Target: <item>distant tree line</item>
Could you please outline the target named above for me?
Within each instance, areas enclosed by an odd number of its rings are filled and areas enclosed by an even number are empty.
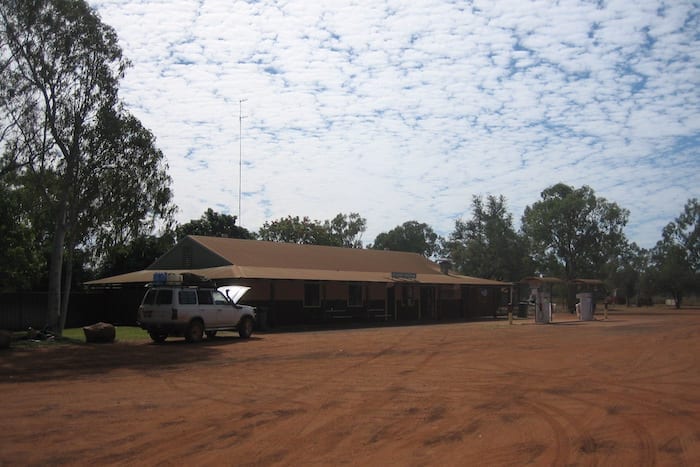
[[[201,217],[180,225],[175,222],[170,179],[162,152],[157,148],[154,135],[126,110],[118,95],[119,83],[129,65],[121,50],[115,33],[84,0],[0,0],[0,239],[0,291],[47,290],[47,325],[62,332],[71,289],[90,279],[143,269],[189,234],[356,248],[364,248],[362,237],[368,224],[359,213],[339,214],[328,220],[312,220],[307,217],[289,216],[265,222],[256,233],[239,227],[235,216],[207,209]],[[471,218],[455,220],[454,230],[443,239],[428,225],[412,219],[378,235],[366,248],[414,252],[432,258],[448,258],[457,273],[512,282],[528,275],[541,274],[564,278],[598,278],[621,291],[629,299],[660,293],[671,294],[679,307],[685,295],[698,291],[700,265],[699,200],[689,199],[679,216],[662,229],[660,241],[649,251],[629,242],[623,233],[630,212],[598,196],[587,186],[576,188],[560,183],[544,189],[539,200],[526,207],[517,231],[503,195],[471,198]]]

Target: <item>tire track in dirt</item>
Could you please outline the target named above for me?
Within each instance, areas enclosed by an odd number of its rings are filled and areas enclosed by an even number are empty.
[[[384,441],[409,436],[403,448],[411,451],[416,443],[430,449],[461,444],[486,425],[477,417],[466,425],[457,424],[446,428],[438,435],[416,435],[396,427],[405,426],[423,427],[440,424],[447,416],[448,407],[437,400],[430,408],[418,409],[410,405],[415,389],[400,383],[387,386],[356,388],[340,400],[334,400],[340,393],[343,381],[366,376],[366,370],[378,362],[385,362],[405,356],[415,358],[417,352],[413,346],[402,348],[402,343],[410,339],[414,333],[410,330],[376,351],[364,353],[351,350],[345,353],[318,355],[319,358],[330,358],[336,368],[315,380],[292,377],[287,391],[280,391],[283,408],[265,413],[249,413],[245,431],[263,428],[274,437],[289,432],[293,426],[304,427],[297,435],[304,445],[317,436],[326,439],[348,437],[363,440],[367,449],[380,449]],[[662,370],[666,376],[681,375],[692,366],[676,369],[666,367],[644,368],[642,363],[652,357],[652,353],[636,358],[629,375],[636,375],[635,379],[625,378],[625,382],[613,381],[596,374],[586,375],[590,384],[607,386],[606,399],[614,399],[614,404],[594,403],[594,399],[577,398],[569,389],[580,384],[580,376],[560,374],[556,377],[566,388],[567,397],[604,415],[611,412],[623,430],[633,433],[638,465],[653,465],[657,458],[655,438],[632,416],[623,414],[626,399],[645,391],[651,393],[656,390],[636,387],[645,383],[644,374]],[[536,443],[524,450],[528,443],[512,448],[538,462],[553,456],[553,464],[562,465],[580,456],[603,455],[616,447],[611,441],[598,433],[592,435],[574,414],[545,403],[530,403],[521,399],[522,406],[527,408],[526,415],[543,421],[549,427],[555,440],[553,451],[546,443]],[[504,368],[515,373],[523,372],[523,367],[505,362],[486,361],[460,368],[479,381],[469,382],[471,387],[450,391],[444,395],[453,398],[488,387],[499,380]],[[327,419],[328,411],[365,413],[359,417],[369,429],[367,435],[358,437],[356,433],[345,432]],[[401,364],[385,367],[384,371],[400,374],[409,380],[427,370],[442,354],[426,346],[424,354],[412,367],[401,369]],[[275,462],[293,460],[295,453],[271,450],[269,460]],[[667,407],[648,401],[648,393],[641,404],[654,411],[668,411]],[[224,403],[229,399],[215,394],[210,400]],[[552,381],[552,374],[540,373],[541,381]],[[447,339],[443,335],[434,345],[439,348]],[[502,412],[506,406],[490,407],[493,412]],[[225,382],[210,381],[206,384],[226,386]],[[678,452],[677,442],[667,449],[673,452]],[[203,388],[191,387],[193,396]],[[183,382],[176,376],[175,388]],[[657,390],[658,395],[667,396],[665,392]],[[305,397],[296,397],[300,393],[308,393]],[[236,439],[234,434],[222,438]],[[503,460],[502,454],[491,453]],[[639,406],[639,398],[633,402]],[[550,390],[556,396],[557,390]]]
[[[597,387],[606,387],[603,394],[591,393],[589,397],[580,396],[581,391],[568,391],[563,394],[550,390],[550,395],[577,402],[581,413],[599,413],[599,419],[613,416],[613,420],[622,424],[620,430],[633,433],[637,443],[632,452],[638,453],[638,459],[635,465],[656,465],[658,449],[669,441],[656,437],[644,424],[637,420],[636,415],[629,412],[635,407],[643,411],[645,418],[672,416],[678,421],[684,419],[685,433],[697,433],[700,429],[698,401],[694,399],[688,408],[691,399],[673,399],[684,408],[661,402],[659,398],[672,399],[669,393],[639,386],[645,382],[640,380],[634,385],[611,381],[604,379],[593,378],[590,383]],[[583,451],[589,454],[590,450],[589,440],[593,440],[595,445],[601,444],[596,436],[582,429]],[[575,423],[576,415],[565,415],[567,419]],[[610,441],[602,441],[602,447],[610,447]],[[562,380],[576,381],[576,378],[563,377]],[[561,409],[554,409],[563,416]]]
[[[565,426],[556,415],[562,414],[552,414],[552,407],[541,402],[533,403],[535,402],[523,401],[523,406],[528,407],[534,415],[542,418],[550,427],[555,440],[554,457],[550,464],[553,465],[566,465],[573,444],[571,438],[566,432]],[[576,426],[576,431],[579,436],[584,431]]]
[[[653,465],[659,460],[658,451],[669,453],[682,463],[683,445],[691,442],[690,437],[699,431],[700,412],[693,382],[682,382],[686,375],[694,375],[690,379],[697,378],[697,358],[693,355],[691,363],[684,357],[682,365],[668,364],[668,357],[656,358],[658,349],[645,350],[627,367],[619,366],[625,369],[619,376],[599,374],[597,362],[591,362],[591,372],[586,374],[586,383],[593,387],[605,388],[603,392],[594,392],[582,386],[580,374],[568,374],[565,367],[558,373],[542,372],[528,365],[505,362],[504,365],[515,378],[527,376],[542,383],[542,390],[550,394],[577,402],[580,406],[570,414],[560,409],[529,404],[524,404],[544,418],[556,430],[560,425],[575,427],[568,435],[570,450],[574,453],[610,455],[617,447],[614,437],[610,439],[600,438],[600,432],[592,432],[578,421],[577,413],[595,412],[601,420],[612,415],[621,431],[632,433],[635,440],[630,452],[637,456],[636,465]],[[633,414],[627,413],[633,407],[641,407],[647,420],[650,416],[683,418],[685,427],[681,432],[686,433],[684,437],[661,437],[653,432]],[[538,395],[537,384],[529,388],[531,394]],[[563,446],[568,442],[559,436],[556,444]],[[672,335],[663,336],[669,341],[676,341]],[[698,333],[686,333],[691,339]],[[679,387],[688,387],[687,391],[678,391]],[[560,388],[550,385],[554,381]],[[561,403],[558,407],[567,407]],[[557,412],[548,415],[553,410]]]
[[[413,333],[412,329],[402,333],[389,344],[363,357],[360,352],[361,359],[354,358],[352,353],[338,354],[334,356],[323,355],[318,358],[332,358],[334,365],[333,370],[321,378],[311,379],[301,377],[289,384],[289,375],[285,375],[285,385],[276,395],[281,402],[278,410],[262,412],[256,412],[242,408],[234,409],[231,418],[245,420],[244,431],[249,431],[264,427],[267,433],[279,431],[281,435],[290,430],[290,419],[296,426],[305,427],[296,433],[302,436],[313,431],[317,417],[321,419],[321,426],[326,423],[325,414],[319,413],[332,409],[335,403],[330,399],[341,382],[356,370],[369,367],[376,361],[388,357],[402,354],[402,350],[397,350]],[[211,402],[230,405],[234,396],[229,392],[216,393],[213,388],[229,389],[228,381],[217,381],[215,377],[204,381],[191,381],[187,375],[169,371],[163,378],[174,393],[188,394],[190,400],[200,403]],[[379,389],[375,391],[369,391],[373,399],[381,398],[385,390]],[[427,364],[436,355],[432,354],[423,359],[423,364]],[[392,395],[387,395],[384,403],[391,399]],[[347,359],[352,359],[351,364],[344,364]],[[319,397],[311,397],[314,393]]]
[[[395,440],[408,436],[413,440],[407,449],[415,449],[415,444],[427,443],[426,447],[446,443],[453,443],[465,436],[473,433],[479,426],[479,421],[473,421],[466,426],[451,427],[440,437],[423,435],[422,442],[414,433],[415,428],[440,423],[448,415],[447,408],[438,401],[422,409],[416,409],[416,399],[421,399],[420,382],[407,386],[400,383],[384,385],[381,378],[372,375],[372,369],[378,361],[385,362],[377,366],[390,373],[389,378],[394,379],[395,375],[405,378],[431,366],[435,359],[441,355],[439,350],[427,352],[419,361],[409,368],[399,361],[405,353],[400,344],[413,333],[405,333],[402,338],[371,356],[344,367],[331,378],[326,379],[322,385],[316,385],[316,392],[320,398],[298,422],[304,428],[300,433],[305,439],[328,438],[344,435],[334,422],[329,422],[329,415],[326,410],[357,414],[348,424],[354,423],[362,425],[361,433],[350,433],[359,450],[368,450],[380,448],[386,440]],[[371,378],[370,384],[377,384],[372,387],[359,387],[347,392],[345,381],[354,377],[362,379]],[[348,415],[343,415],[336,424],[343,424]],[[342,393],[341,401],[332,399]],[[436,343],[443,343],[446,337],[441,337]],[[416,353],[408,349],[413,357]]]
[[[61,398],[52,415],[66,419],[61,431],[47,432],[52,452],[32,453],[41,414],[36,407],[50,407],[46,385],[7,384],[2,395],[12,409],[9,421],[14,431],[0,460],[26,459],[28,464],[128,463],[219,465],[223,463],[294,465],[382,464],[409,465],[522,465],[529,463],[540,465],[700,465],[700,400],[696,400],[698,332],[678,339],[680,325],[665,326],[658,320],[627,329],[623,322],[610,326],[495,327],[472,325],[398,328],[318,334],[281,334],[242,345],[215,342],[202,348],[182,346],[149,347],[145,353],[167,353],[146,367],[131,367],[120,361],[110,363],[109,381],[103,384],[79,374],[75,381],[73,400]],[[14,410],[27,400],[41,403]],[[700,330],[700,315],[691,323]],[[118,357],[128,363],[129,352]]]
[[[665,449],[669,442],[675,439],[680,443],[680,436],[693,442],[697,442],[700,438],[700,410],[697,399],[693,402],[694,407],[688,408],[684,401],[679,401],[684,408],[676,408],[660,401],[659,396],[670,397],[667,393],[634,386],[619,385],[617,391],[606,391],[606,400],[615,399],[619,404],[602,404],[587,400],[581,401],[607,410],[607,414],[623,421],[625,426],[634,434],[641,448],[639,465],[654,465],[658,457],[658,452],[666,452],[672,454],[682,454],[683,450]],[[669,433],[657,428],[655,434],[650,431],[648,423],[644,423],[638,419],[641,414],[646,419],[652,418],[662,420],[671,416],[677,424],[681,422],[683,428],[678,428],[675,438],[673,432]],[[692,440],[693,432],[696,438]]]
[[[340,406],[339,402],[332,399],[335,393],[328,389],[335,389],[351,376],[352,371],[371,369],[372,363],[396,355],[400,355],[406,353],[397,350],[416,330],[412,328],[402,334],[389,345],[385,346],[378,351],[349,365],[344,366],[319,382],[311,382],[302,389],[308,390],[312,389],[319,394],[319,400],[310,407],[311,414],[305,421],[305,429],[301,432],[304,436],[321,429],[326,422],[326,416],[313,408],[318,407],[328,409]],[[393,398],[397,388],[385,388],[380,386],[366,391],[357,399],[364,399],[367,395],[371,395],[369,403],[364,404],[363,410],[368,411],[376,410],[386,405],[387,402]],[[421,366],[428,363],[435,355],[431,354],[423,358]],[[355,394],[345,393],[346,399],[353,398]]]
[[[629,413],[631,407],[640,403],[648,408],[654,409],[658,414],[660,406],[641,399],[633,393],[625,392],[617,392],[605,391],[605,403],[600,403],[595,396],[586,398],[570,394],[565,395],[565,399],[579,403],[581,411],[589,414],[596,413],[601,414],[593,418],[599,421],[611,416],[613,424],[618,432],[632,432],[637,441],[636,446],[629,450],[639,456],[634,465],[644,466],[656,465],[657,457],[657,446],[662,445],[645,425],[636,419],[634,414]],[[600,432],[593,434],[591,432],[612,424],[608,422],[600,427],[591,427],[584,435],[584,443],[581,447],[586,454],[591,453],[591,447],[601,446],[606,447],[618,447],[615,440],[599,441]],[[572,414],[569,419],[577,419]],[[563,409],[555,409],[561,412]],[[697,420],[693,416],[692,421]]]

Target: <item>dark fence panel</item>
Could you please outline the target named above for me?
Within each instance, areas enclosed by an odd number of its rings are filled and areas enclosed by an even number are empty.
[[[110,289],[81,292],[71,292],[66,323],[67,328],[80,327],[101,321],[119,325],[135,325],[138,307],[145,291],[141,288],[125,288],[123,289]],[[42,292],[0,293],[0,329],[15,331],[25,330],[30,327],[37,329],[42,329],[46,326],[47,306],[47,292]]]
[[[47,293],[43,292],[31,292],[29,293],[16,293],[0,294],[0,329],[14,331],[21,330],[25,330],[30,327],[37,329],[43,329],[46,325]]]

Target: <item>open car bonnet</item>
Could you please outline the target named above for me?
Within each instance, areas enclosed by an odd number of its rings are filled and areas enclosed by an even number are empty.
[[[229,298],[236,305],[240,299],[250,288],[245,286],[229,285],[231,286],[223,286],[216,289]]]

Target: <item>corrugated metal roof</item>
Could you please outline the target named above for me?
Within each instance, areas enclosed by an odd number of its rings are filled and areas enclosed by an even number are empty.
[[[195,269],[183,267],[158,269],[158,260],[146,270],[90,281],[87,285],[101,285],[151,282],[154,271],[164,270],[175,273],[191,272],[213,280],[240,279],[276,279],[363,282],[393,282],[427,284],[453,284],[494,286],[507,285],[502,282],[452,274],[446,275],[441,272],[439,265],[415,253],[305,245],[236,239],[198,236],[190,236],[186,241],[193,241],[231,264],[230,265]],[[177,258],[177,250],[184,241],[167,254]],[[392,276],[392,272],[401,274]]]
[[[391,271],[379,272],[351,271],[281,268],[237,267],[240,278],[290,279],[333,281],[368,282],[379,282],[386,283],[391,282],[429,284],[459,284],[482,285],[506,285],[501,282],[453,274],[447,275],[439,273],[417,273],[414,279],[404,279],[392,277]]]
[[[414,253],[368,249],[359,249],[250,240],[197,236],[191,236],[190,238],[235,265],[257,267],[308,269],[347,271],[380,272],[393,271],[398,272],[431,273],[440,272],[439,266],[419,254]]]
[[[103,285],[130,284],[147,283],[153,281],[153,273],[161,270],[146,269],[144,270],[113,276],[91,281],[84,283],[87,285]],[[176,274],[191,273],[206,277],[212,280],[221,280],[235,277],[236,271],[235,267],[231,266],[221,266],[219,267],[196,269],[168,269],[167,272]]]

